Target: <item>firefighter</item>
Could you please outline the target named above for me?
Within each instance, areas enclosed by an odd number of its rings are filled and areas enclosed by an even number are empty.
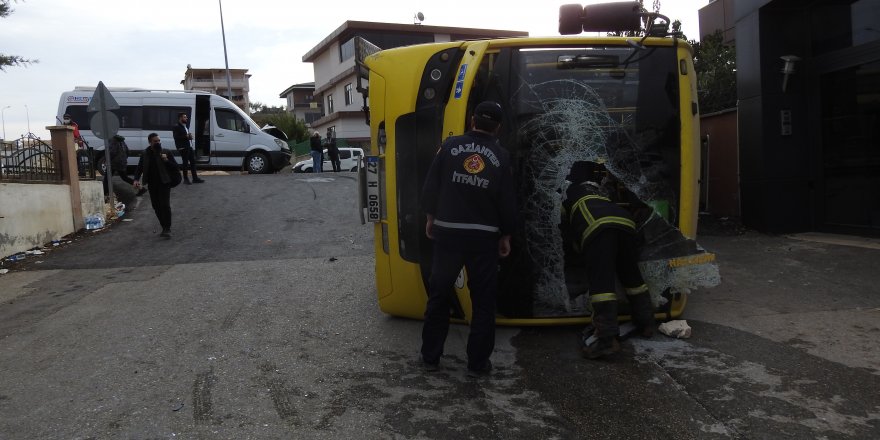
[[[422,192],[422,202],[426,217],[425,234],[433,243],[433,257],[422,336],[421,356],[426,371],[438,370],[448,331],[454,283],[462,267],[466,267],[472,307],[472,317],[467,345],[468,377],[478,377],[490,374],[492,367],[490,358],[495,342],[495,312],[497,291],[498,259],[511,253],[510,239],[517,217],[512,170],[509,153],[499,144],[497,137],[503,117],[502,107],[497,102],[485,101],[475,107],[471,121],[473,129],[465,134],[447,138],[435,156],[427,175]]]
[[[620,351],[618,319],[618,300],[616,292],[616,281],[618,277],[625,290],[632,310],[631,315],[638,331],[646,338],[653,334],[655,326],[653,307],[648,289],[637,266],[638,254],[636,226],[631,214],[624,208],[611,201],[600,185],[592,181],[582,179],[583,174],[575,172],[576,165],[568,178],[572,182],[568,187],[563,204],[562,228],[564,240],[585,262],[588,281],[595,341],[583,348],[584,357],[595,359]]]

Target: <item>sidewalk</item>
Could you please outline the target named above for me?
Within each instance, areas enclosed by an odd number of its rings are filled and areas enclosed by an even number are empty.
[[[704,235],[698,237],[698,242],[709,251],[716,253],[723,282],[718,286],[693,293],[690,297],[683,318],[720,324],[801,349],[815,356],[852,367],[867,369],[880,376],[880,287],[880,245],[876,239],[815,233],[775,236],[748,231],[738,235]]]

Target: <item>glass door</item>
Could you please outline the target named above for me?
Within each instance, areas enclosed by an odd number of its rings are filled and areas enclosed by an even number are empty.
[[[822,102],[822,131],[821,168],[823,184],[820,218],[822,229],[869,229],[872,233],[880,231],[880,60],[824,74],[820,77]]]

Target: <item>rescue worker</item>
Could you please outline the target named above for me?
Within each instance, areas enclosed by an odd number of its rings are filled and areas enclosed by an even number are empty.
[[[421,357],[426,372],[438,370],[448,332],[454,283],[462,267],[466,268],[472,308],[472,317],[467,345],[467,373],[471,378],[486,375],[493,369],[490,358],[495,342],[495,319],[499,257],[505,257],[511,252],[510,237],[515,226],[516,212],[515,190],[509,155],[496,138],[503,116],[502,108],[497,102],[486,101],[477,105],[471,118],[472,130],[463,135],[446,139],[437,153],[428,171],[422,191],[422,206],[426,214],[425,235],[433,241],[433,258],[422,335]]]
[[[627,210],[611,201],[597,183],[587,180],[581,180],[583,175],[575,172],[576,164],[568,178],[572,181],[567,190],[563,206],[562,230],[565,242],[572,246],[574,251],[583,256],[588,280],[593,325],[595,338],[590,345],[583,347],[583,355],[592,360],[620,351],[618,319],[618,300],[616,292],[616,282],[618,278],[625,289],[634,324],[643,337],[652,337],[655,328],[654,311],[650,294],[638,267],[637,233],[632,216]]]

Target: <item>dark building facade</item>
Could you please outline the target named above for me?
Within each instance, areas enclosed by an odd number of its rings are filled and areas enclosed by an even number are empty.
[[[710,26],[734,36],[737,53],[738,123],[741,208],[743,224],[761,231],[775,233],[818,231],[880,236],[880,0],[718,0],[700,10],[702,34],[715,30],[702,26],[703,16],[723,23]]]

